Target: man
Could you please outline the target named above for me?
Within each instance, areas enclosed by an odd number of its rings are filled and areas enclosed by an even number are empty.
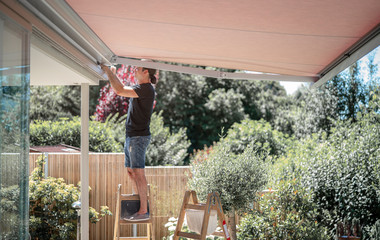
[[[153,108],[153,104],[155,96],[155,91],[152,85],[157,81],[155,76],[156,70],[140,67],[137,68],[135,74],[138,84],[131,87],[123,85],[116,75],[116,68],[114,67],[109,68],[105,65],[101,65],[102,70],[106,73],[113,89],[118,95],[130,98],[127,120],[126,121],[126,137],[124,149],[125,153],[125,166],[127,169],[129,177],[132,179],[133,185],[140,197],[140,210],[127,219],[131,221],[141,221],[149,219],[149,213],[147,210],[147,181],[145,175],[145,153],[150,141],[151,135],[149,126]]]

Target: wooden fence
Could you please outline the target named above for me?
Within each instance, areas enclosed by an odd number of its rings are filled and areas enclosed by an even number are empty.
[[[177,217],[183,200],[183,195],[186,190],[188,167],[146,167],[146,174],[147,180],[151,187],[152,198],[154,205],[151,211],[154,217],[155,231],[156,240],[162,239],[168,233],[164,225],[170,217]],[[99,211],[101,206],[105,205],[110,207],[111,212],[115,214],[116,204],[116,194],[118,184],[122,184],[122,193],[132,193],[132,185],[128,178],[126,169],[124,167],[124,154],[120,154],[106,153],[102,154],[96,153],[91,153],[89,160],[89,184],[91,188],[90,195],[90,205]],[[47,159],[48,165],[48,175],[52,177],[63,178],[67,183],[76,185],[80,180],[80,154],[49,154]],[[107,216],[96,224],[90,224],[90,239],[95,240],[108,240],[113,238],[114,220],[114,216]],[[121,236],[133,236],[132,226],[122,226],[121,231]],[[41,154],[30,153],[30,173],[35,167],[35,161]],[[137,224],[137,236],[146,235],[145,226]]]

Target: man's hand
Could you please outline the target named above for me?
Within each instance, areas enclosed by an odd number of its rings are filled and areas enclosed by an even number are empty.
[[[103,64],[100,64],[101,68],[105,73],[109,74],[111,73],[116,74],[116,68],[115,66],[111,66],[110,68],[107,66]]]

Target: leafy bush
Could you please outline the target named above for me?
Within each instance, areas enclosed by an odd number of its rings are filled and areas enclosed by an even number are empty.
[[[77,212],[70,206],[79,199],[80,193],[79,189],[72,184],[67,185],[62,178],[57,179],[52,177],[43,178],[43,174],[44,156],[42,155],[37,161],[37,166],[33,171],[30,177],[29,186],[30,216],[29,227],[29,231],[32,239],[76,239],[77,217]],[[99,222],[104,215],[112,215],[107,206],[101,206],[101,213],[96,212],[91,206],[89,210],[90,221],[93,223]]]
[[[272,193],[266,195],[262,195],[258,202],[259,209],[252,210],[249,214],[244,217],[239,228],[238,239],[284,239],[323,240],[328,239],[327,233],[327,229],[322,226],[317,220],[318,213],[316,209],[317,205],[311,201],[311,195],[301,185],[298,179],[293,179],[289,181],[282,181],[278,186],[278,190]]]
[[[2,185],[0,189],[0,217],[1,215],[0,222],[0,227],[1,231],[0,235],[0,239],[18,239],[19,230],[19,214],[20,188],[17,184],[9,187],[5,187]]]
[[[205,161],[193,161],[191,164],[191,172],[192,176],[188,181],[189,188],[196,191],[200,199],[204,202],[207,197],[208,193],[217,192],[220,194],[221,202],[224,210],[229,212],[228,218],[229,230],[232,236],[236,235],[235,222],[235,211],[245,211],[256,197],[256,193],[264,186],[267,180],[264,160],[264,156],[257,153],[252,146],[248,146],[242,154],[234,154],[231,150],[230,144],[226,141],[222,140],[222,142],[215,146]],[[200,159],[195,156],[194,159]]]
[[[261,154],[266,153],[274,157],[278,156],[282,154],[286,151],[287,146],[290,144],[292,139],[289,139],[288,136],[278,131],[272,129],[271,125],[267,122],[263,120],[256,121],[247,119],[242,121],[241,123],[235,123],[228,131],[228,135],[222,140],[228,142],[231,146],[231,150],[235,153],[242,153],[248,145],[251,145],[257,152]]]
[[[58,121],[44,121],[38,120],[30,124],[30,145],[34,146],[55,145],[63,143],[76,147],[80,147],[81,126],[80,119],[81,118],[75,117],[71,120],[63,118]],[[113,136],[113,132],[103,123],[95,121],[89,121],[89,150],[95,152],[123,152],[123,145],[117,142]]]
[[[146,153],[146,166],[173,165],[184,165],[184,160],[188,155],[187,150],[190,145],[186,135],[186,129],[181,128],[177,133],[170,133],[169,128],[164,126],[163,118],[161,113],[152,113],[150,128],[151,132],[151,140]],[[111,117],[107,118],[105,122],[106,127],[112,131],[112,135],[120,145],[124,145],[125,137],[125,121],[128,115],[125,115],[119,118],[117,113]]]
[[[170,133],[169,128],[164,126],[164,120],[163,122],[162,112],[158,113],[154,113],[152,114],[150,127],[152,136],[151,137],[151,141],[148,147],[146,155],[146,166],[171,165],[184,165],[184,160],[188,155],[187,150],[190,145],[190,141],[187,139],[186,132],[186,128],[180,128],[177,133]]]
[[[362,226],[371,225],[380,217],[380,193],[377,188],[380,184],[380,180],[378,177],[378,172],[380,168],[380,116],[377,114],[368,114],[363,117],[358,114],[358,123],[353,123],[349,124],[341,122],[324,145],[325,151],[320,152],[312,158],[308,170],[305,172],[304,183],[312,189],[314,200],[320,208],[329,211],[333,218],[327,224],[332,227],[337,221],[341,221],[346,218],[350,221],[355,218],[358,218]]]
[[[164,126],[163,119],[161,113],[153,113],[151,119],[151,130],[152,138],[146,154],[146,166],[165,165],[184,165],[184,160],[188,155],[187,150],[190,145],[186,135],[186,129],[181,128],[178,133],[170,133],[169,128]],[[38,120],[30,125],[30,142],[32,146],[54,145],[64,143],[71,146],[80,147],[80,136],[81,132],[80,125],[80,119],[76,117],[71,120],[67,119],[61,119],[55,122],[51,121],[42,121]],[[103,123],[95,121],[90,121],[89,131],[90,135],[90,151],[97,152],[124,152],[123,149],[125,138],[125,122],[127,115],[120,117],[117,113],[105,119],[107,120]]]
[[[274,171],[273,175],[279,179],[299,178],[305,188],[310,189],[312,196],[312,201],[317,204],[320,222],[329,228],[331,237],[335,234],[336,223],[346,220],[350,222],[358,218],[363,231],[363,239],[368,238],[368,230],[380,217],[380,193],[379,189],[380,183],[379,171],[380,167],[380,128],[379,101],[375,95],[366,110],[361,111],[366,114],[357,113],[357,122],[339,121],[335,123],[336,127],[331,130],[331,135],[327,137],[327,134],[315,135],[311,138],[305,139],[293,146],[286,155],[278,160],[273,167]]]
[[[375,224],[371,227],[370,226],[367,230],[369,233],[369,239],[374,240],[379,240],[380,238],[380,220],[377,220]]]

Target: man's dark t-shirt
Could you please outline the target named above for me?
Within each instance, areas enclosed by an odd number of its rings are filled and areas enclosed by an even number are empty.
[[[155,91],[153,87],[150,83],[143,83],[145,84],[136,85],[132,86],[132,87],[138,96],[138,98],[130,98],[129,103],[128,115],[126,122],[126,137],[141,136],[146,136],[150,135],[150,121],[153,109],[153,104],[155,97]]]

